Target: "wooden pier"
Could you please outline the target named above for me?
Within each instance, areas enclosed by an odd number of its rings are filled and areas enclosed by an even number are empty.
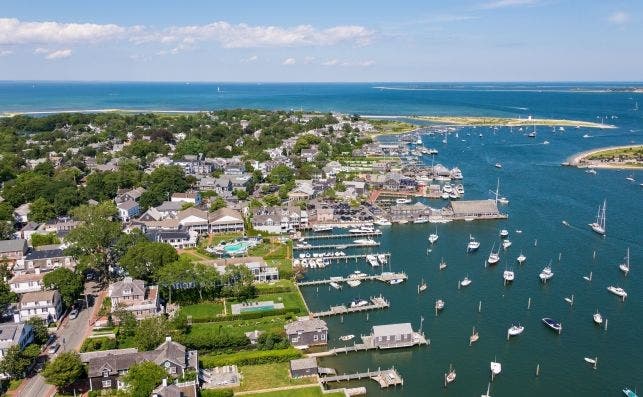
[[[323,234],[309,235],[301,236],[301,239],[307,240],[328,239],[337,239],[359,237],[377,237],[382,235],[382,231],[378,230],[373,231],[375,232],[368,232],[336,234]]]
[[[372,335],[361,335],[362,343],[354,343],[353,345],[334,348],[326,351],[307,354],[308,357],[326,357],[341,354],[346,354],[350,352],[366,351],[378,348],[374,344]],[[403,344],[387,347],[388,350],[392,349],[412,347],[415,346],[428,345],[431,343],[422,332],[413,332],[411,341]]]
[[[390,307],[390,302],[381,296],[377,297],[370,297],[370,304],[362,306],[356,307],[347,307],[346,305],[332,306],[329,310],[320,312],[310,312],[310,316],[316,318],[347,314],[367,311],[379,309],[385,309]]]
[[[356,263],[360,259],[365,259],[369,255],[373,255],[377,256],[380,255],[384,255],[389,262],[391,254],[387,252],[388,253],[382,253],[362,254],[350,255],[334,256],[330,256],[303,258],[293,258],[298,260],[307,259],[320,259],[339,262],[343,261],[347,263],[348,261],[354,259]]]
[[[320,249],[337,250],[341,250],[349,248],[368,248],[375,247],[380,245],[380,243],[376,241],[370,244],[359,244],[355,243],[343,244],[316,245],[300,246],[296,246],[298,245],[293,246],[293,250],[313,250]]]
[[[323,384],[335,382],[358,380],[369,378],[378,382],[381,388],[386,388],[392,386],[403,385],[403,379],[394,367],[384,370],[379,369],[375,371],[357,372],[358,373],[321,377],[319,378],[319,382]]]
[[[297,282],[297,286],[309,286],[316,285],[329,284],[332,282],[346,282],[350,280],[370,281],[375,280],[383,282],[388,282],[399,279],[403,280],[407,280],[408,276],[404,273],[397,273],[385,272],[380,274],[374,275],[365,275],[349,277],[335,277],[327,279],[306,281]]]

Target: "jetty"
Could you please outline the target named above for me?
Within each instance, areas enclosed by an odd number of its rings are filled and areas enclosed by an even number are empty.
[[[307,246],[299,245],[294,245],[292,250],[312,250],[321,249],[334,250],[350,248],[366,248],[378,246],[380,245],[380,242],[374,241],[372,243],[368,244],[348,243],[350,244],[339,244],[317,245],[305,245]]]
[[[332,282],[345,282],[351,280],[370,281],[375,280],[383,282],[389,282],[393,280],[407,280],[408,276],[404,273],[383,272],[383,273],[375,275],[355,275],[352,277],[334,277],[327,279],[316,280],[296,282],[298,286],[309,286],[316,285],[329,284]]]
[[[375,230],[372,232],[348,233],[340,234],[327,234],[309,235],[305,235],[300,238],[306,240],[332,239],[354,238],[357,237],[374,237],[383,235],[381,230]]]
[[[370,297],[370,303],[366,305],[357,307],[347,307],[346,305],[332,306],[329,310],[325,311],[317,312],[310,312],[310,316],[316,318],[326,317],[336,315],[341,315],[353,313],[362,312],[379,309],[385,309],[391,306],[389,301],[388,301],[380,295],[379,297]]]
[[[383,370],[379,369],[375,371],[368,370],[364,372],[323,377],[319,377],[319,382],[323,384],[334,382],[357,380],[368,378],[377,381],[381,388],[386,388],[392,386],[403,385],[404,382],[402,377],[393,366],[392,368]]]

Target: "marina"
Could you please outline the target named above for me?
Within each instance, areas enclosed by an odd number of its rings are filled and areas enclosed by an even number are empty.
[[[369,281],[374,280],[389,283],[394,280],[407,280],[408,276],[404,273],[383,272],[383,273],[375,275],[359,275],[359,277],[332,277],[328,279],[318,280],[305,281],[301,281],[297,282],[297,286],[310,286],[328,284],[335,282],[337,283],[344,282],[357,278],[363,281]]]
[[[380,245],[381,243],[370,239],[370,242],[359,243],[337,244],[316,245],[312,245],[300,246],[294,245],[293,249],[298,251],[321,250],[331,250],[353,248],[362,248],[375,247]]]

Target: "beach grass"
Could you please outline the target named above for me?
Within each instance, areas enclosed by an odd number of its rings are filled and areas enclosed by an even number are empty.
[[[401,134],[412,131],[418,128],[417,126],[409,123],[396,120],[386,119],[366,119],[366,121],[375,127],[376,132],[371,136],[386,135],[394,135]]]

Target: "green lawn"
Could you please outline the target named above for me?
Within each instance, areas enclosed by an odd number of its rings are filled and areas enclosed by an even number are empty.
[[[209,319],[223,313],[223,304],[219,302],[203,302],[197,304],[182,306],[181,309],[181,313],[187,316],[192,316],[192,320],[198,321],[204,319]]]
[[[252,397],[328,397],[326,396],[335,397],[343,397],[344,393],[340,391],[329,393],[323,394],[319,386],[312,386],[308,387],[295,389],[275,391],[271,392],[259,393],[246,394],[243,396]]]
[[[208,238],[201,239],[204,245],[204,248],[210,245],[217,245],[224,241],[230,241],[238,239],[244,236],[240,233],[234,232],[236,233],[229,233],[213,235]]]
[[[272,290],[275,288],[286,288],[290,291],[294,291],[295,287],[292,281],[287,279],[280,279],[280,280],[268,283],[259,283],[255,284],[257,290],[260,295],[265,292],[262,292],[268,290]],[[270,262],[269,265],[274,266]]]
[[[283,303],[285,309],[293,309],[298,308],[301,316],[307,313],[307,311],[303,301],[299,293],[295,291],[292,292],[288,292],[273,294],[261,294],[256,298],[248,301],[250,302],[267,301],[273,300],[276,303]],[[231,309],[231,305],[239,302],[232,302],[226,301],[228,313],[232,313]]]
[[[224,329],[229,332],[239,332],[243,333],[255,330],[279,332],[283,331],[283,327],[286,322],[285,315],[280,315],[278,316],[274,316],[264,317],[257,319],[240,320],[222,321],[214,323],[193,323],[191,332],[199,332],[200,329],[204,329],[221,326]]]
[[[235,390],[239,391],[243,391],[265,389],[288,386],[306,384],[317,382],[315,378],[311,378],[291,379],[289,375],[289,363],[285,362],[284,363],[264,364],[260,365],[240,366],[238,371],[243,375],[240,387]]]

